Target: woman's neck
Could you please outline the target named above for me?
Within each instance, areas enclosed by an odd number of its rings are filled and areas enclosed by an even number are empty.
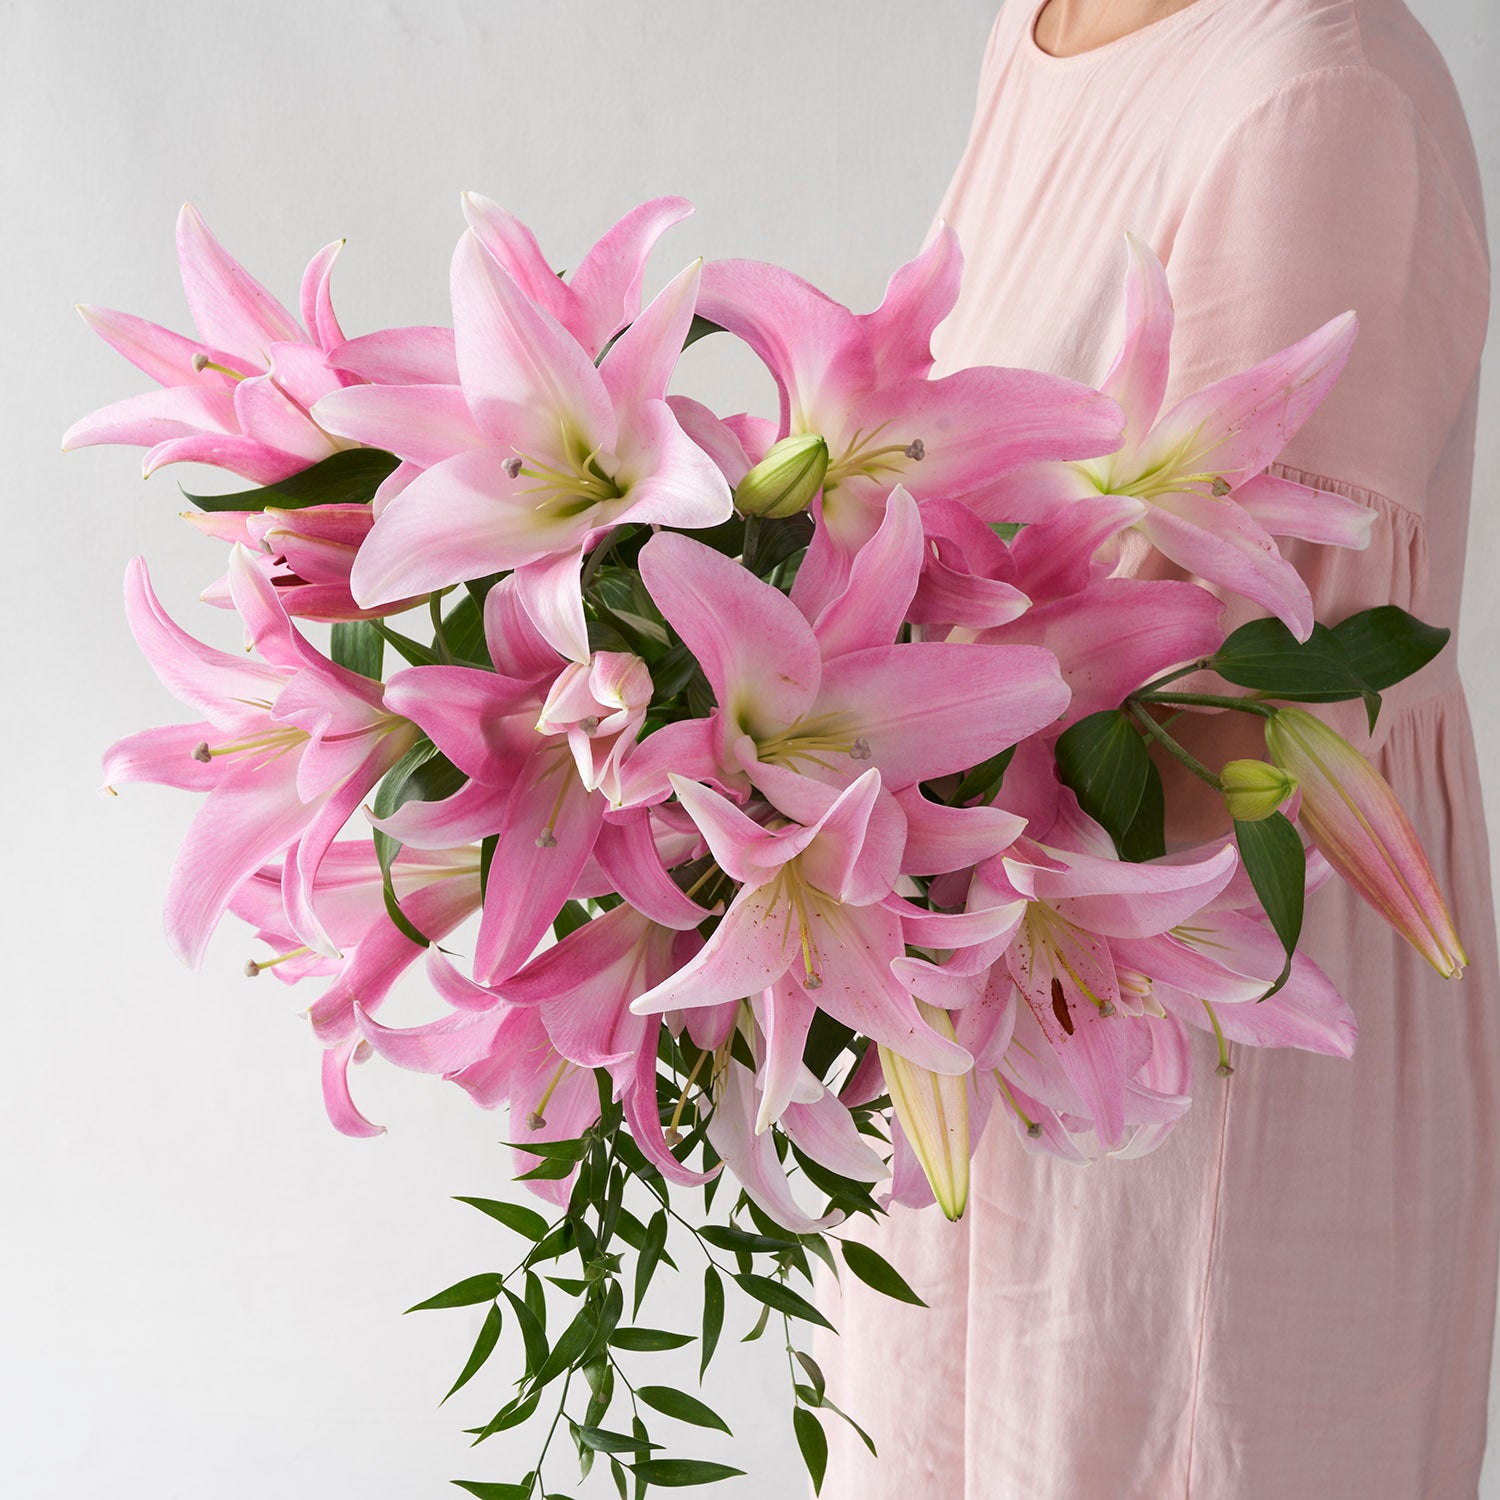
[[[1038,47],[1051,55],[1064,57],[1094,50],[1188,7],[1196,0],[1047,0],[1035,22],[1034,37]]]

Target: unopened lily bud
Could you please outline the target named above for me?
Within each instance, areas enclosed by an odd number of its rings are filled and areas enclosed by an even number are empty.
[[[1355,747],[1315,716],[1298,708],[1281,708],[1265,723],[1266,746],[1275,764],[1296,778],[1301,794],[1299,822],[1330,865],[1444,976],[1458,977],[1468,962],[1431,868],[1415,832],[1389,785]]]
[[[740,483],[735,492],[735,506],[742,515],[776,519],[789,517],[807,509],[822,488],[828,467],[829,455],[826,441],[819,433],[793,435],[775,444],[760,463],[754,466]]]
[[[949,1220],[958,1220],[966,1209],[969,1190],[970,1139],[968,1111],[968,1081],[965,1075],[944,1075],[916,1065],[881,1044],[879,1049],[880,1061],[896,1115],[934,1193],[938,1206]],[[952,1040],[956,1033],[948,1012],[917,999],[917,1008],[929,1027]]]
[[[1228,762],[1219,774],[1225,801],[1231,817],[1240,822],[1261,821],[1277,811],[1296,790],[1297,781],[1280,767],[1258,759],[1242,759]]]

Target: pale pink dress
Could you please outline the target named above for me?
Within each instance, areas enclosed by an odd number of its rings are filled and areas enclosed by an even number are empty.
[[[1473,966],[1461,984],[1445,983],[1340,884],[1311,900],[1306,943],[1356,1009],[1361,1035],[1354,1061],[1236,1047],[1232,1080],[1213,1077],[1211,1042],[1201,1035],[1193,1111],[1155,1156],[1080,1169],[1029,1153],[1001,1123],[979,1150],[969,1214],[959,1225],[899,1211],[876,1239],[932,1305],[909,1311],[856,1287],[844,1297],[841,1338],[820,1343],[833,1398],[877,1435],[878,1463],[835,1421],[827,1498],[856,1500],[1474,1500],[1484,1445],[1500,1222],[1500,998],[1480,787],[1454,648],[1388,697],[1372,753],[1410,811],[1453,905]],[[1378,512],[1373,544],[1362,554],[1297,546],[1323,620],[1387,601],[1456,627],[1471,481],[1478,364],[1487,311],[1487,263],[1477,171],[1465,123],[1443,62],[1399,0],[1203,0],[1110,46],[1064,60],[1040,52],[1030,31],[1041,0],[1010,0],[990,40],[972,136],[941,212],[958,230],[968,262],[959,308],[941,336],[941,364],[1018,363],[1098,382],[1119,342],[1127,227],[1164,257],[1178,312],[1171,399],[1271,354],[1350,306],[1361,314],[1361,338],[1339,387],[1285,455],[1293,474],[1362,500]]]

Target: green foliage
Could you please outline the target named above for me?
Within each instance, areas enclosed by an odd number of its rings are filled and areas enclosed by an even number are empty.
[[[183,489],[184,497],[205,512],[263,511],[267,508],[289,510],[332,504],[367,503],[399,462],[394,455],[374,448],[358,448],[340,451],[296,474],[270,485],[224,495],[195,495]]]
[[[383,638],[371,621],[335,621],[331,628],[331,659],[337,664],[377,682],[383,679]]]
[[[1124,711],[1115,709],[1089,715],[1065,731],[1056,742],[1056,758],[1061,778],[1075,793],[1083,810],[1105,828],[1119,849],[1150,842],[1152,829],[1137,831],[1135,826],[1151,776],[1151,761],[1139,731]]]
[[[1279,812],[1255,821],[1235,821],[1234,828],[1240,857],[1263,908],[1286,953],[1286,963],[1280,976],[1262,1000],[1279,989],[1289,976],[1292,958],[1301,933],[1305,893],[1306,857],[1301,838],[1290,821]]]

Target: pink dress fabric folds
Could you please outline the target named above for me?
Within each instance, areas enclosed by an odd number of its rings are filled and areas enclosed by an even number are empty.
[[[874,1239],[932,1306],[908,1310],[853,1284],[829,1299],[843,1335],[819,1343],[833,1399],[877,1434],[878,1461],[834,1418],[827,1498],[873,1500],[1474,1500],[1484,1447],[1500,1224],[1500,993],[1480,785],[1454,647],[1390,695],[1373,739],[1342,709],[1333,720],[1371,752],[1411,813],[1454,910],[1473,967],[1460,983],[1446,983],[1337,881],[1310,900],[1306,944],[1354,1006],[1361,1033],[1354,1061],[1235,1047],[1233,1079],[1214,1077],[1212,1039],[1196,1034],[1195,1106],[1155,1155],[1080,1169],[1036,1155],[999,1120],[979,1150],[969,1212],[959,1224],[898,1210]],[[1442,60],[1399,0],[1204,0],[1098,51],[1059,60],[1032,40],[1039,0],[1009,0],[990,39],[972,135],[941,212],[957,229],[968,261],[958,310],[939,335],[942,369],[978,362],[1032,366],[1098,383],[1121,339],[1125,230],[1141,235],[1164,258],[1177,310],[1170,400],[1260,360],[1352,306],[1362,329],[1345,377],[1284,456],[1294,476],[1358,499],[1378,512],[1372,545],[1362,554],[1290,544],[1325,622],[1386,601],[1456,628],[1469,502],[1488,265],[1477,169],[1463,117]]]

